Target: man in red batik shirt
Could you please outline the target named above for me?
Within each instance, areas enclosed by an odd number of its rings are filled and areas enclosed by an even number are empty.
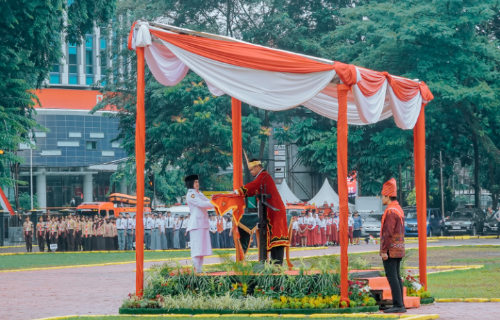
[[[403,284],[401,279],[400,270],[401,260],[405,255],[404,232],[404,213],[397,200],[397,189],[396,180],[393,178],[383,185],[382,196],[383,205],[387,205],[381,220],[380,245],[380,255],[382,258],[386,276],[390,285],[393,299],[393,307],[383,311],[386,313],[402,313],[406,312],[403,297]]]
[[[261,162],[257,159],[253,159],[248,162],[248,167],[255,180],[234,191],[236,194],[243,195],[247,197],[251,197],[257,194],[270,194],[271,198],[267,200],[269,204],[278,210],[277,212],[267,207],[267,217],[268,221],[267,234],[267,249],[271,254],[271,259],[277,264],[283,265],[284,252],[284,248],[290,244],[285,206],[278,191],[274,181],[269,173],[263,169]]]

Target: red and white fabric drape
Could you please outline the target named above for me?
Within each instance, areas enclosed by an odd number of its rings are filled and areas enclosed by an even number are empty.
[[[217,96],[225,94],[259,108],[274,111],[281,111],[302,105],[317,113],[334,120],[338,120],[338,104],[336,84],[331,82],[336,75],[353,90],[347,96],[347,116],[348,124],[361,125],[372,124],[392,116],[400,129],[413,129],[423,105],[434,98],[424,82],[392,76],[385,72],[379,72],[322,59],[310,59],[300,55],[237,41],[227,41],[174,33],[139,22],[139,27],[133,26],[128,41],[129,48],[145,47],[145,59],[149,68],[157,81],[166,86],[173,86],[180,82],[191,69],[204,79],[211,93]]]

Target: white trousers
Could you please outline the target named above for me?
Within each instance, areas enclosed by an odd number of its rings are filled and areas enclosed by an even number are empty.
[[[192,257],[192,262],[196,272],[198,273],[202,273],[203,271],[203,264],[204,256],[195,256],[197,257]]]

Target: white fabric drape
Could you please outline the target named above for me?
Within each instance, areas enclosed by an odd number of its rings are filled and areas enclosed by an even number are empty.
[[[157,43],[154,43],[145,49],[145,59],[153,75],[158,82],[166,86],[173,86],[179,83],[186,75],[189,69],[186,65],[169,50],[164,46]]]
[[[214,87],[229,95],[253,106],[264,109],[274,111],[286,110],[297,106],[312,98],[327,85],[336,74],[334,70],[305,74],[274,72],[253,69],[227,64],[200,56],[179,48],[165,41],[159,40],[185,64]]]
[[[388,93],[390,104],[391,110],[396,124],[399,128],[404,129],[413,129],[418,119],[420,112],[422,104],[422,97],[420,92],[414,97],[410,100],[405,102],[398,99],[390,85],[388,89]]]

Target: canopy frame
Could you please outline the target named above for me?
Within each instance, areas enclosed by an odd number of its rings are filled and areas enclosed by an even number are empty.
[[[348,208],[347,167],[348,145],[347,96],[355,82],[351,82],[338,74],[330,81],[337,84],[338,110],[337,147],[338,181],[340,216],[341,270],[341,301],[349,301],[348,294]],[[139,200],[137,206],[137,222],[136,275],[136,294],[142,297],[143,287],[143,270],[144,254],[143,243],[144,227],[142,223],[143,211],[144,184],[145,140],[145,111],[144,107],[145,85],[145,64],[144,51],[148,43],[130,47],[130,42],[133,37],[132,33],[148,23],[134,23],[129,40],[129,49],[135,49],[137,56],[137,110],[136,133],[137,185],[137,196]],[[418,231],[419,239],[419,264],[420,280],[427,289],[427,277],[426,266],[427,258],[426,199],[425,154],[425,105],[433,98],[429,90],[427,101],[422,100],[422,105],[414,130],[415,181],[416,185]],[[233,162],[234,171],[233,188],[238,188],[243,184],[242,167],[241,102],[232,96]],[[150,26],[174,33],[238,43],[247,43],[237,39],[165,25],[150,21]],[[269,48],[277,51],[300,56],[319,62],[329,64],[336,64],[335,62],[325,59],[307,56],[276,49]],[[238,248],[238,241],[235,241],[236,249],[236,257],[238,261],[242,259],[241,248]],[[397,79],[405,78],[391,76]]]

